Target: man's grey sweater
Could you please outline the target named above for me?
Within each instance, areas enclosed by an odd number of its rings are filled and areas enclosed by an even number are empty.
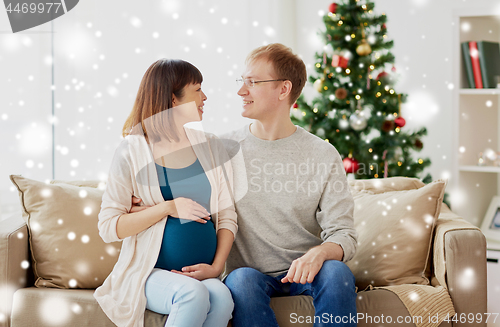
[[[221,139],[228,139],[238,142],[243,154],[245,167],[233,167],[235,188],[245,184],[249,186],[247,192],[236,204],[236,211],[238,215],[238,233],[227,261],[227,273],[239,267],[251,267],[271,276],[277,276],[286,272],[293,261],[303,255],[311,248],[326,242],[338,243],[344,250],[343,262],[350,260],[356,251],[357,235],[353,225],[353,213],[354,203],[350,192],[341,158],[337,150],[330,144],[299,127],[291,136],[273,141],[262,140],[250,133],[248,125],[244,128],[221,136]],[[234,148],[227,151],[234,153]]]

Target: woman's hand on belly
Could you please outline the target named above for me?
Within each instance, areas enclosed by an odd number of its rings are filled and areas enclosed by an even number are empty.
[[[178,218],[186,219],[196,221],[200,223],[206,223],[210,218],[210,214],[203,206],[196,202],[191,199],[182,197],[179,197],[167,202],[172,202],[172,212],[170,216]]]
[[[206,279],[218,277],[222,272],[223,268],[218,268],[213,265],[205,264],[197,264],[192,266],[182,267],[182,271],[172,270],[170,271],[190,277],[194,278],[201,281]]]

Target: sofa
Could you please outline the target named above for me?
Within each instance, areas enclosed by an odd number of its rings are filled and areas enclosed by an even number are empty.
[[[446,182],[436,181],[426,185],[416,179],[397,177],[385,179],[350,181],[350,186],[355,202],[355,224],[359,234],[357,255],[348,263],[356,278],[357,292],[358,326],[486,326],[485,320],[487,291],[486,272],[486,241],[480,230],[452,212],[442,201]],[[93,297],[93,291],[110,272],[119,253],[120,244],[106,244],[98,237],[97,220],[104,183],[89,181],[53,181],[45,183],[18,176],[11,176],[12,181],[19,191],[22,213],[0,222],[0,327],[45,326],[114,326],[101,309]],[[280,326],[313,326],[314,310],[311,297],[306,296],[272,298],[271,304]],[[146,310],[145,326],[164,326],[167,316]],[[324,321],[332,317],[316,317]]]

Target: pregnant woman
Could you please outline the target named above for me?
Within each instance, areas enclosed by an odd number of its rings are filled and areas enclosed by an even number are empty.
[[[231,317],[233,303],[230,292],[217,277],[221,274],[237,230],[236,217],[232,193],[232,171],[228,156],[219,140],[213,135],[183,126],[187,123],[202,120],[205,95],[201,90],[202,74],[191,64],[181,60],[158,60],[149,67],[142,80],[133,109],[123,128],[124,139],[115,152],[99,216],[99,232],[105,242],[123,241],[118,260],[111,273],[94,295],[106,315],[118,326],[143,326],[145,309],[169,315],[165,326],[188,327],[225,327]],[[143,210],[131,212],[132,196],[142,199]]]

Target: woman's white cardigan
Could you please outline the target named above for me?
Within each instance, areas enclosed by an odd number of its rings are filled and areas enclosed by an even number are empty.
[[[125,326],[143,327],[144,323],[144,315],[146,306],[145,283],[156,263],[161,246],[166,219],[162,220],[138,234],[124,239],[118,260],[111,273],[100,287],[96,289],[94,296],[103,310],[113,323],[120,327]],[[100,210],[98,225],[100,235],[106,243],[120,241],[117,235],[116,228],[119,217],[128,212],[132,205],[131,200],[133,195],[142,199],[144,205],[152,206],[164,201],[160,189],[155,164],[150,146],[143,135],[128,135],[119,146],[114,156]],[[236,235],[237,227],[232,184],[233,174],[230,160],[223,146],[216,136],[193,129],[184,128],[195,153],[201,164],[211,185],[210,212],[217,230],[225,227]]]

